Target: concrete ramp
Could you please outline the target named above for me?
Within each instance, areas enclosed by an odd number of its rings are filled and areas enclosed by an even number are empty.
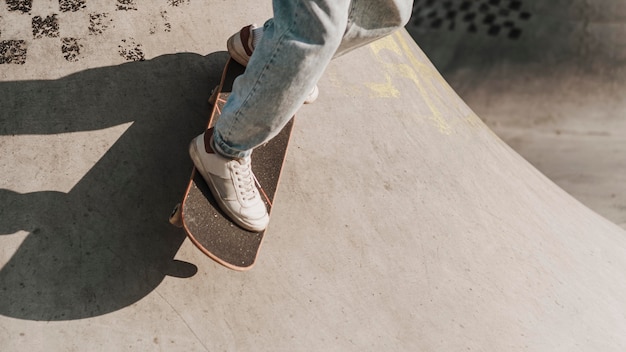
[[[270,226],[257,266],[247,274],[229,271],[204,256],[167,221],[168,212],[182,194],[191,164],[185,153],[187,142],[200,131],[207,117],[209,91],[217,81],[227,55],[219,49],[232,29],[257,19],[251,13],[232,20],[210,17],[213,10],[233,11],[235,5],[168,2],[170,7],[110,13],[113,24],[120,18],[167,18],[173,25],[163,34],[163,47],[142,45],[145,60],[120,64],[110,57],[91,58],[88,50],[78,62],[88,68],[72,69],[49,52],[52,71],[44,74],[41,60],[30,74],[27,65],[1,64],[0,101],[0,166],[4,175],[0,185],[0,339],[3,351],[95,350],[240,351],[623,351],[626,346],[626,232],[590,210],[552,183],[493,134],[452,90],[404,30],[334,61],[319,84],[320,99],[300,110]],[[149,26],[139,20],[124,28],[137,44],[155,38],[141,35]],[[86,36],[85,49],[112,46],[113,38]],[[191,28],[210,30],[220,23],[208,45]],[[181,46],[194,53],[208,46],[209,54],[177,53]]]
[[[447,2],[415,0],[413,18],[407,28],[416,41],[454,89],[495,133],[553,181],[586,205],[626,229],[626,107],[626,3],[622,0],[589,1],[581,0],[541,0],[474,2],[458,0]]]

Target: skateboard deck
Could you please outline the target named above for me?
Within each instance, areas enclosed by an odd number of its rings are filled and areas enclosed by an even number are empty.
[[[194,245],[210,258],[231,269],[242,271],[252,268],[255,263],[266,231],[252,232],[239,227],[221,210],[200,173],[194,168],[191,174],[190,181],[184,195],[181,203],[177,205],[170,217],[170,223],[183,228]],[[272,203],[275,196],[294,122],[293,117],[279,134],[266,144],[255,149],[252,159],[252,169],[258,181],[257,185],[271,216]],[[218,119],[225,103],[232,90],[232,85],[236,77],[243,73],[245,68],[230,57],[224,69],[220,84],[211,95],[210,101],[212,108],[207,129],[213,126]]]

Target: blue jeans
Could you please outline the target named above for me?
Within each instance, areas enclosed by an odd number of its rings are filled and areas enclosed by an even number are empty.
[[[303,103],[323,73],[331,59],[389,34],[408,23],[412,9],[412,0],[273,0],[274,17],[264,24],[263,37],[257,45],[244,74],[235,80],[231,94],[214,129],[214,141],[217,151],[227,157],[238,158],[249,156],[254,148],[268,141],[278,134]]]

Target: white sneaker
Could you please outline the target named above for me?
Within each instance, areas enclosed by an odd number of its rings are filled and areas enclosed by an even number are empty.
[[[227,41],[227,49],[231,57],[240,64],[245,67],[248,63],[256,45],[262,35],[263,31],[263,27],[257,27],[254,23],[243,28],[238,32],[232,35]],[[314,102],[317,98],[319,94],[319,90],[316,84],[313,88],[305,100],[303,104],[309,104]]]
[[[247,66],[254,49],[255,38],[254,31],[258,28],[254,23],[243,28],[238,32],[232,35],[227,41],[227,50],[232,58],[243,66]]]
[[[212,146],[212,141],[205,144],[205,134],[201,134],[191,142],[189,150],[190,155],[196,167],[207,183],[211,192],[222,210],[236,223],[245,229],[252,231],[262,231],[267,227],[269,220],[267,209],[255,185],[255,179],[251,169],[251,161],[250,157],[239,159],[228,159],[214,152]],[[207,133],[207,141],[212,135],[210,129]]]

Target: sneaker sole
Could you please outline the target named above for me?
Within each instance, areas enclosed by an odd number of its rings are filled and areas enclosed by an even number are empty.
[[[239,36],[236,35],[232,35],[227,41],[227,50],[232,58],[237,62],[245,67],[248,63],[250,58],[247,54],[243,54],[243,56],[237,49],[237,47],[235,43],[235,38]]]
[[[202,172],[196,165],[202,165],[199,158],[199,153],[198,153],[195,140],[190,143],[189,149],[189,153],[191,157],[194,164],[195,168],[201,175],[205,181],[205,182],[210,183],[208,188],[216,201],[221,210],[226,213],[226,214],[230,219],[241,227],[249,231],[256,232],[260,232],[266,229],[265,227],[261,228],[254,227],[254,225],[247,223],[242,219],[231,211],[228,207],[224,205],[219,194],[217,193],[215,185],[212,180],[212,178],[208,175]]]

